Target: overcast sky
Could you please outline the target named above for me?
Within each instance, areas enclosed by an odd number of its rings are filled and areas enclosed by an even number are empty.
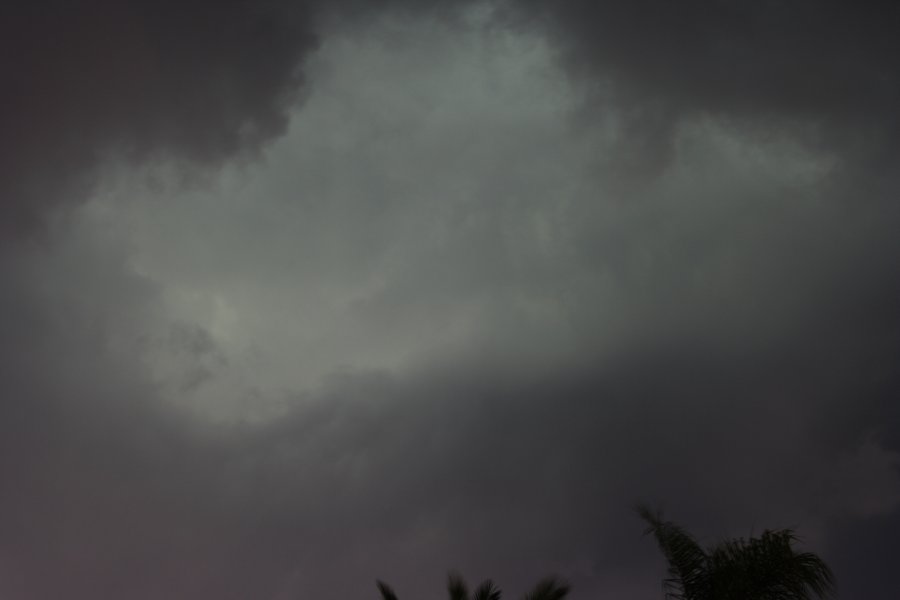
[[[900,7],[893,2],[666,0],[451,2],[402,1],[41,0],[0,6],[0,392],[0,597],[4,600],[272,600],[376,598],[375,578],[388,580],[403,598],[442,599],[447,569],[459,569],[473,582],[490,576],[514,599],[545,574],[556,573],[573,583],[572,599],[659,600],[665,566],[632,509],[637,501],[661,508],[705,542],[788,526],[832,565],[842,600],[900,598],[900,214]]]

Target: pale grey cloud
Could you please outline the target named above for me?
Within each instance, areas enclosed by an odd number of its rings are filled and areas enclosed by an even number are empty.
[[[720,7],[668,28],[669,9],[638,16],[624,6],[560,2],[547,20],[527,1],[462,12],[349,4],[244,22],[244,4],[229,5],[221,18],[240,34],[233,49],[220,31],[165,28],[174,55],[197,58],[160,73],[183,112],[169,113],[152,98],[106,129],[100,115],[123,97],[117,92],[91,109],[61,78],[59,104],[88,117],[86,147],[141,146],[138,158],[91,155],[67,168],[23,154],[34,173],[59,175],[59,189],[39,203],[12,196],[15,218],[42,220],[44,237],[20,231],[2,247],[0,458],[0,592],[12,598],[276,598],[371,595],[374,577],[388,578],[404,594],[439,598],[445,569],[456,566],[473,579],[491,576],[514,595],[551,569],[573,580],[576,596],[658,597],[662,565],[629,508],[638,499],[659,503],[706,538],[793,525],[834,564],[847,597],[891,598],[893,585],[857,549],[890,555],[896,545],[897,420],[897,184],[888,143],[869,126],[893,127],[888,55],[866,45],[845,60],[873,67],[852,77],[860,89],[840,91],[852,71],[799,56],[770,72],[800,12],[773,29],[746,26],[725,55],[709,54],[729,38],[720,15],[735,10],[775,24],[767,8]],[[20,130],[37,144],[75,139],[76,128]],[[871,35],[881,30],[874,17],[847,7],[847,17]],[[283,94],[297,90],[302,56],[303,102],[287,107]],[[839,32],[839,20],[824,12],[815,29]],[[268,23],[279,35],[256,39],[252,23]],[[258,122],[263,137],[242,138],[245,125]],[[72,32],[94,31],[95,22],[83,16]],[[78,190],[71,184],[87,172],[96,181]],[[256,160],[221,163],[250,149]],[[109,23],[144,24],[115,13]],[[210,15],[201,1],[188,14]],[[210,95],[222,83],[235,94]],[[797,74],[785,90],[774,83]]]

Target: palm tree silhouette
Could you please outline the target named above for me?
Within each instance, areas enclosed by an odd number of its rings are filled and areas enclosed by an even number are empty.
[[[397,596],[393,590],[389,585],[384,582],[380,580],[376,580],[376,585],[381,595],[383,600],[398,600]]]
[[[636,511],[649,526],[645,533],[653,535],[668,563],[668,576],[663,582],[667,598],[678,600],[809,600],[828,597],[834,590],[834,580],[832,572],[822,559],[812,553],[797,552],[792,544],[798,540],[792,529],[765,530],[760,537],[741,538],[725,540],[707,549],[703,549],[692,535],[678,525],[664,520],[661,513],[653,513],[647,507],[639,506]]]
[[[538,582],[532,589],[532,591],[525,595],[524,600],[563,600],[568,594],[570,590],[570,586],[565,582],[553,576],[549,576]]]
[[[450,572],[448,576],[448,584],[447,584],[450,600],[500,600],[502,593],[500,589],[495,586],[492,580],[488,579],[481,583],[472,595],[469,594],[468,586],[463,578],[457,572]]]
[[[502,592],[490,579],[483,581],[471,595],[468,586],[463,578],[457,572],[449,572],[447,587],[450,600],[501,600]],[[570,589],[569,585],[555,577],[551,576],[543,579],[536,584],[529,593],[524,596],[524,600],[562,600],[567,596]],[[397,595],[390,586],[383,581],[376,579],[376,585],[383,600],[398,600]]]

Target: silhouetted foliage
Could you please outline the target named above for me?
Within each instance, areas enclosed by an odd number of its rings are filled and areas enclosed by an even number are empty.
[[[544,579],[537,583],[530,593],[525,595],[524,600],[561,600],[567,596],[570,590],[570,586],[566,583],[552,576]]]
[[[502,592],[490,579],[483,581],[471,595],[467,583],[458,573],[451,571],[448,575],[447,587],[450,600],[501,600]],[[568,584],[552,576],[539,581],[530,592],[524,596],[524,600],[563,600],[567,595],[570,589]],[[375,581],[383,600],[399,600],[391,587],[380,579]]]
[[[828,597],[834,590],[834,578],[828,566],[816,554],[797,552],[792,545],[799,539],[791,529],[764,531],[760,537],[741,538],[725,540],[707,549],[703,549],[692,535],[678,525],[663,519],[661,513],[653,513],[647,507],[639,506],[636,511],[649,526],[645,533],[653,535],[668,563],[668,576],[663,582],[667,597],[677,600],[810,600]]]
[[[398,600],[396,595],[390,586],[384,582],[380,580],[376,580],[376,585],[378,588],[383,600]]]
[[[448,575],[448,580],[447,587],[450,600],[470,600],[469,596],[468,587],[466,583],[458,573],[450,572]]]
[[[502,593],[500,589],[496,587],[492,580],[488,579],[480,584],[472,597],[472,600],[500,600]]]

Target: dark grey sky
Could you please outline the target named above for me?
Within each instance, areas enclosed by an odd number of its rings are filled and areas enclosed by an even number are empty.
[[[514,598],[541,576],[555,572],[574,583],[573,598],[661,598],[662,564],[631,508],[637,500],[660,506],[706,541],[789,525],[833,565],[843,599],[889,600],[900,596],[894,572],[900,551],[900,331],[899,8],[878,2],[455,2],[47,1],[0,7],[0,203],[0,597],[11,600],[375,598],[374,578],[389,580],[404,598],[442,598],[445,571],[456,567],[473,580],[491,576]]]

